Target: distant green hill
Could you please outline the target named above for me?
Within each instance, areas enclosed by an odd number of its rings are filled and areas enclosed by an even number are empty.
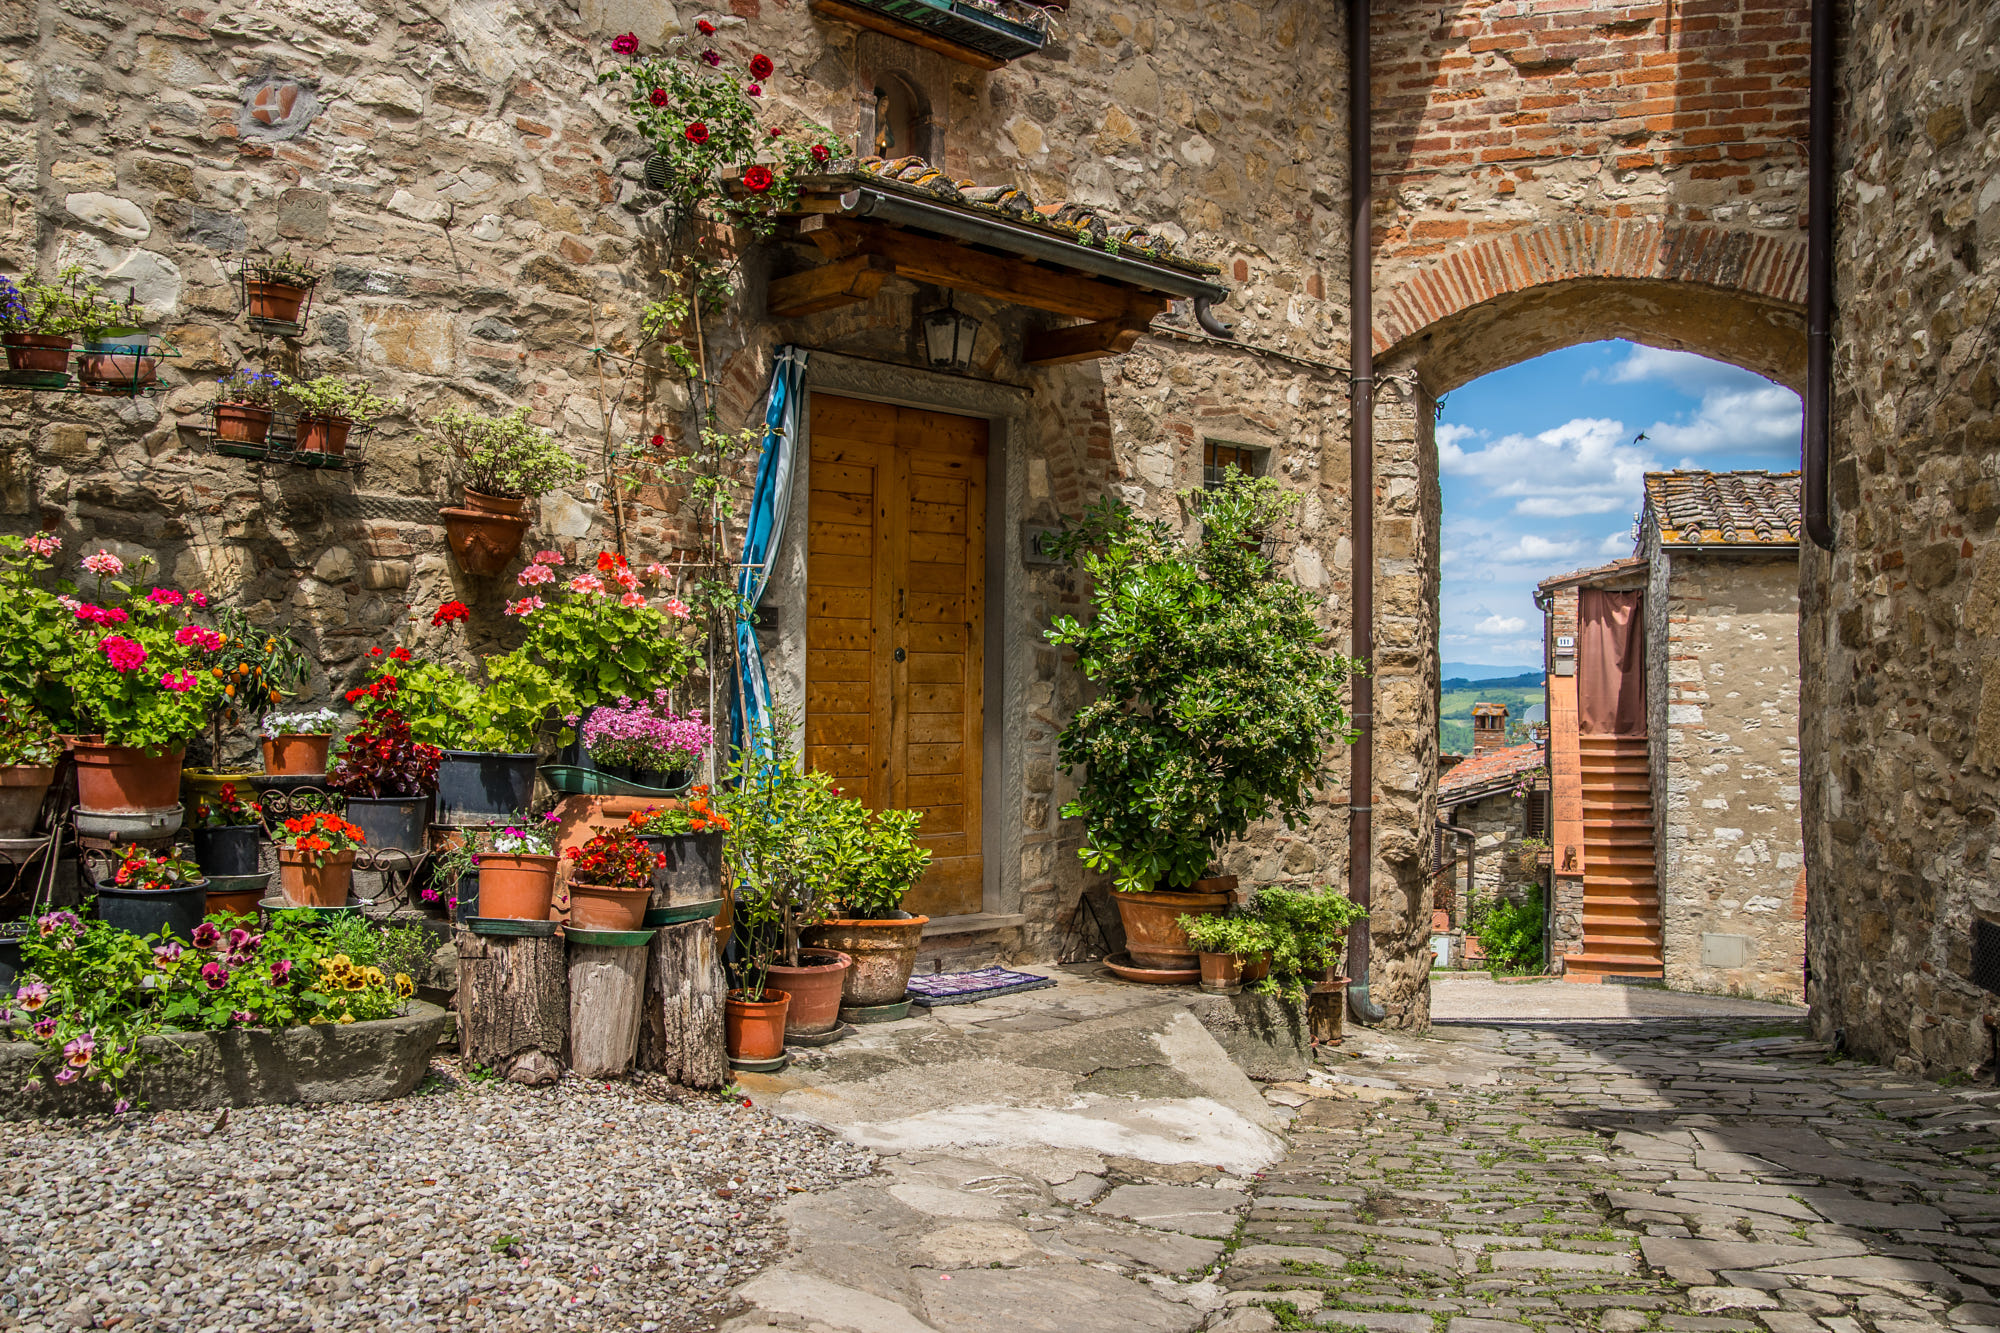
[[[1544,675],[1538,671],[1512,677],[1476,681],[1454,678],[1443,681],[1440,705],[1440,748],[1447,753],[1470,753],[1473,744],[1472,707],[1477,702],[1501,703],[1507,707],[1510,723],[1521,721],[1528,709],[1546,701]]]

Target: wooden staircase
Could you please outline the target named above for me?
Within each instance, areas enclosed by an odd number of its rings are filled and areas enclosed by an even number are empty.
[[[1565,957],[1565,977],[1576,982],[1603,982],[1606,978],[1664,980],[1662,918],[1656,870],[1647,738],[1584,735],[1579,738],[1585,857],[1582,952]]]

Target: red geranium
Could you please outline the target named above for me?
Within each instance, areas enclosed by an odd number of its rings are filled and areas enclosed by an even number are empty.
[[[397,662],[407,662],[412,660],[413,655],[406,647],[398,646],[389,653],[390,660]]]
[[[770,190],[774,180],[772,172],[762,165],[752,165],[745,170],[742,179],[744,185],[749,191],[761,193]]]
[[[768,56],[761,53],[752,56],[748,67],[752,77],[760,81],[768,78],[774,71],[774,65]]]
[[[461,601],[453,600],[440,606],[431,619],[432,626],[436,627],[455,622],[469,620],[469,609]]]
[[[703,18],[697,22],[697,31],[704,36],[713,35],[717,30],[716,25]]]
[[[702,122],[696,121],[687,125],[684,131],[684,136],[687,141],[696,144],[704,144],[708,141],[709,135],[708,127]]]

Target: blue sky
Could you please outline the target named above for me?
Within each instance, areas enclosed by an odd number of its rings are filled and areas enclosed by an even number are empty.
[[[1798,467],[1800,402],[1796,394],[1751,372],[1695,355],[1614,340],[1569,347],[1483,377],[1447,395],[1436,428],[1443,492],[1442,656],[1446,661],[1541,666],[1541,621],[1531,598],[1537,581],[1633,553],[1632,525],[1641,505],[1643,473],[1676,468],[1789,470]]]

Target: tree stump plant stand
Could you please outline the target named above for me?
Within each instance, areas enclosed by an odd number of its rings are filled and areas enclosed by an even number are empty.
[[[711,918],[706,916],[658,927],[647,952],[647,974],[638,1058],[639,1068],[661,1073],[678,1085],[701,1090],[718,1089],[730,1081],[725,1042],[724,1013],[728,987]]]
[[[568,989],[571,1067],[586,1078],[620,1077],[632,1071],[638,1054],[652,930],[616,931],[568,930]]]
[[[554,923],[538,923],[543,928],[528,932],[535,923],[521,923],[521,933],[491,934],[460,926],[453,931],[459,963],[457,1000],[461,1055],[468,1063],[486,1066],[508,1081],[533,1086],[556,1082],[568,1060],[569,1002],[569,970],[565,941],[554,933]]]

